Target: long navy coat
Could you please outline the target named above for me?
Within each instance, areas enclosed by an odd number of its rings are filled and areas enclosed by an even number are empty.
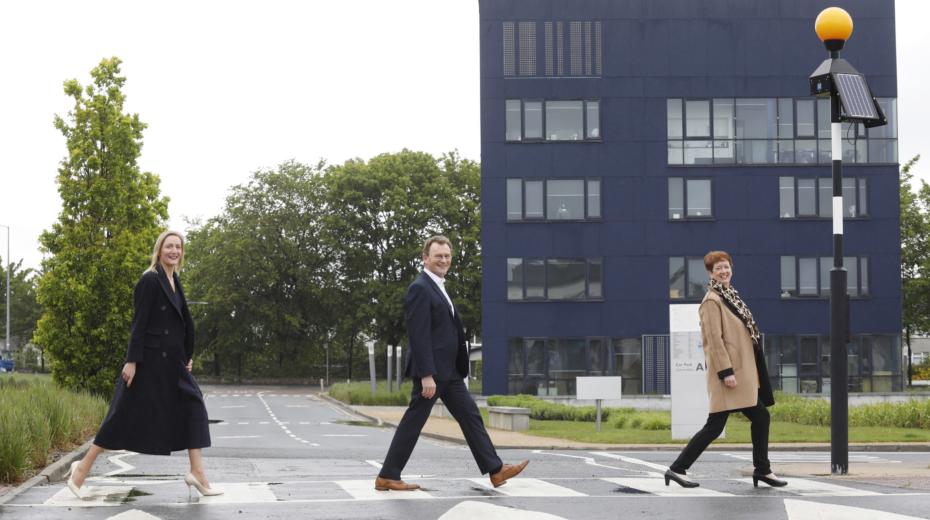
[[[126,361],[136,362],[136,374],[129,388],[120,376],[108,413],[95,438],[95,444],[106,449],[121,449],[153,455],[168,455],[173,451],[210,446],[208,419],[202,393],[194,379],[185,367],[192,358],[194,347],[194,326],[177,272],[173,275],[176,292],[172,291],[165,272],[160,265],[155,270],[144,273],[134,290],[134,314]]]
[[[430,375],[437,381],[448,381],[467,377],[469,369],[468,355],[463,324],[458,314],[453,311],[438,285],[423,271],[408,288],[404,300],[405,317],[409,339],[408,357],[405,367],[405,376],[417,379]]]

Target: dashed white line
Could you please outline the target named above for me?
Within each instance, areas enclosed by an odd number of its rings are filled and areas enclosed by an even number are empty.
[[[304,444],[318,447],[319,444],[305,440],[293,434],[286,426],[289,422],[279,420],[263,397],[263,392],[260,392],[256,395],[265,407],[272,420],[287,434],[293,439]]]

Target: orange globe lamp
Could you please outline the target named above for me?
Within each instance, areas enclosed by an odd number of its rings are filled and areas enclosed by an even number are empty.
[[[817,17],[815,21],[815,31],[828,50],[835,51],[842,49],[843,45],[851,37],[853,30],[853,22],[851,17],[848,12],[841,8],[837,7],[830,7],[823,10]]]

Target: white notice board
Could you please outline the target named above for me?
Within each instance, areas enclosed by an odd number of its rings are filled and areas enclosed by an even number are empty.
[[[672,430],[671,434],[673,439],[688,439],[700,430],[706,422],[709,409],[706,378],[706,366],[700,329],[699,304],[670,304],[669,309],[671,410]]]

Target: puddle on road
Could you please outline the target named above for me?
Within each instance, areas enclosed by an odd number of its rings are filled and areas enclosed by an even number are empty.
[[[380,427],[377,423],[369,421],[357,420],[339,420],[333,422],[336,424],[355,426],[374,427]]]
[[[652,493],[646,491],[638,489],[628,487],[624,486],[620,486],[616,489],[612,491],[615,493],[634,494],[644,495],[648,495]]]

